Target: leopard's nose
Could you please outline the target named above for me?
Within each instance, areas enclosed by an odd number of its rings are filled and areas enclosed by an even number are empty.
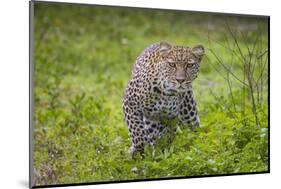
[[[179,83],[183,83],[185,80],[185,78],[183,77],[177,77],[176,79]]]

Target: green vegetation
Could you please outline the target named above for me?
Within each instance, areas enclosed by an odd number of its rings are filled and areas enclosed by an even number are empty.
[[[215,15],[204,13],[194,13],[140,9],[115,8],[105,7],[35,3],[34,82],[34,181],[34,185],[57,184],[142,179],[185,176],[191,176],[268,171],[268,100],[267,23],[267,18],[261,18]],[[147,158],[131,160],[128,153],[130,145],[127,128],[123,118],[122,107],[122,96],[130,76],[132,66],[136,58],[144,48],[153,43],[164,40],[180,45],[193,46],[199,43],[206,47],[206,55],[203,60],[200,73],[193,86],[200,112],[201,126],[196,132],[185,129],[179,130],[171,147],[162,152],[158,150],[154,159],[147,148]]]

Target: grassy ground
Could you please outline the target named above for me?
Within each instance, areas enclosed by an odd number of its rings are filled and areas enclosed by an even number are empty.
[[[229,40],[231,36],[226,23],[234,30],[244,31],[245,36],[237,36],[236,41],[241,47],[241,51],[246,54],[248,46],[252,47],[257,36],[260,40],[259,49],[267,49],[267,19],[232,17],[194,13],[153,11],[79,6],[36,3],[35,12],[34,93],[34,176],[36,185],[58,184],[171,177],[268,171],[268,136],[267,71],[262,77],[260,84],[260,93],[251,95],[233,75],[229,75],[219,60],[223,60],[227,65],[231,65],[231,71],[239,76],[244,74],[241,65],[241,57],[234,55],[237,49],[230,52],[225,46],[235,47],[235,40]],[[144,159],[130,160],[128,153],[130,142],[122,111],[122,96],[130,75],[132,65],[141,51],[149,45],[164,40],[174,44],[191,46],[201,43],[207,48],[198,79],[194,82],[193,86],[199,109],[202,127],[196,132],[185,130],[178,132],[172,147],[163,153],[158,152],[153,160],[149,155]],[[259,59],[264,67],[257,64],[255,70],[267,70],[266,56],[261,55]],[[259,106],[253,112],[252,97],[259,97]],[[259,77],[259,73],[254,73],[252,77]],[[230,86],[225,78],[230,77]],[[247,81],[242,76],[240,80]]]

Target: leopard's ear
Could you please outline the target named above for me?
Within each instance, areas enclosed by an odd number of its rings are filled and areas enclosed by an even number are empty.
[[[197,45],[195,46],[191,49],[191,50],[194,55],[199,58],[200,61],[205,53],[204,47],[201,45]]]
[[[160,42],[160,47],[159,52],[161,56],[163,56],[167,55],[170,50],[171,50],[172,47],[173,46],[166,42]]]

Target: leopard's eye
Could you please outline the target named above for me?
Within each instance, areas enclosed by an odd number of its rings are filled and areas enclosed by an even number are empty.
[[[168,62],[169,66],[172,67],[176,67],[176,64],[173,62]]]
[[[194,66],[194,64],[192,63],[188,63],[187,66],[187,68],[190,68]]]

